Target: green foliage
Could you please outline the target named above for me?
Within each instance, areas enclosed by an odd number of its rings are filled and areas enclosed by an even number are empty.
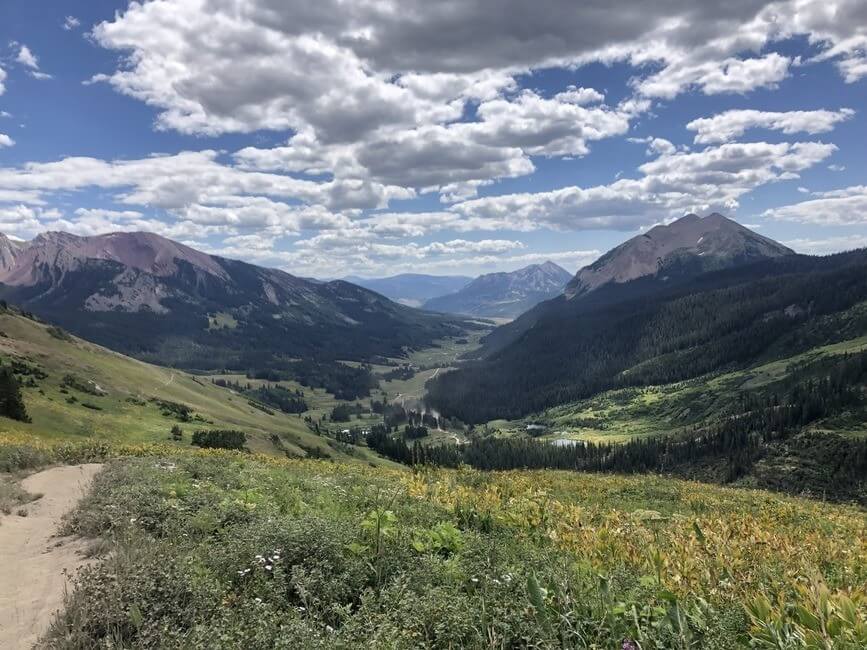
[[[93,396],[101,396],[105,395],[105,391],[99,387],[96,383],[91,380],[86,380],[81,378],[74,374],[70,373],[64,376],[62,382],[62,386],[68,389],[72,389]]]
[[[17,378],[15,376],[11,368],[4,367],[0,367],[0,416],[24,422],[30,421]]]
[[[750,631],[753,647],[772,650],[805,648],[811,650],[854,650],[867,647],[867,617],[850,597],[840,594],[834,595],[819,579],[814,578],[810,584],[799,586],[802,597],[797,604],[785,601],[775,604],[765,595],[761,595],[748,604],[747,609],[752,626]]]
[[[189,422],[193,420],[194,412],[192,408],[187,405],[180,403],[162,399],[152,398],[151,402],[155,403],[160,410],[163,416],[175,418],[181,422]]]
[[[49,335],[58,340],[68,342],[72,342],[74,339],[63,329],[59,327],[55,326],[50,326],[45,330]]]
[[[247,437],[245,432],[234,430],[200,430],[193,433],[192,438],[192,444],[204,448],[226,449],[233,450],[242,450],[246,447]]]
[[[571,647],[619,648],[628,639],[645,648],[699,648],[713,650],[737,647],[736,639],[747,631],[735,604],[679,600],[654,585],[645,586],[637,573],[621,562],[601,579],[597,571],[539,539],[531,541],[513,529],[461,530],[447,511],[407,495],[390,474],[365,473],[317,463],[296,464],[288,471],[242,459],[150,458],[112,462],[96,480],[92,492],[69,519],[64,533],[107,536],[112,542],[107,560],[84,569],[64,611],[46,641],[50,647],[205,648],[319,648],[384,647],[409,650],[414,648]]]
[[[680,285],[651,279],[605,287],[581,299],[556,299],[543,304],[511,324],[495,331],[486,342],[484,360],[461,366],[458,370],[441,374],[429,384],[429,400],[440,412],[474,424],[501,418],[516,419],[555,405],[590,397],[605,390],[670,383],[772,359],[783,358],[821,345],[867,334],[867,313],[862,306],[867,299],[867,251],[857,251],[824,258],[789,256],[777,260],[704,275]]]
[[[448,556],[458,552],[463,547],[464,541],[460,530],[450,521],[439,523],[430,529],[418,531],[414,534],[413,547],[420,553],[432,552]]]

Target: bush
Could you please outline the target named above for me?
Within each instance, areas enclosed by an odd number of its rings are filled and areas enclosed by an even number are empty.
[[[192,440],[192,444],[204,448],[214,448],[234,450],[243,450],[246,445],[246,433],[235,430],[201,430],[193,433]]]

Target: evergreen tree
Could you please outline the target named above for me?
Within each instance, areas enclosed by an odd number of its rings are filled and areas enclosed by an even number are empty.
[[[0,368],[0,415],[5,417],[24,422],[30,422],[23,399],[18,381],[10,368]]]

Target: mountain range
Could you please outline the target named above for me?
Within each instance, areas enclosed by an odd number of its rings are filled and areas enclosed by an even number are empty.
[[[356,276],[347,276],[344,280],[379,293],[398,303],[413,307],[420,307],[430,299],[458,291],[474,279],[468,276],[443,276],[408,273],[382,278],[364,278]]]
[[[424,305],[425,310],[481,317],[504,318],[514,318],[543,301],[559,295],[571,278],[571,274],[551,261],[540,264],[534,264],[512,272],[501,272],[482,275],[467,284],[457,292],[428,300]]]
[[[612,389],[678,381],[783,356],[867,333],[867,315],[862,307],[867,298],[867,251],[856,251],[824,258],[799,255],[717,214],[700,219],[692,215],[629,241],[578,273],[565,294],[541,304],[487,336],[475,360],[454,371],[439,375],[429,386],[429,403],[443,413],[476,423],[498,418],[515,418]]]
[[[437,339],[463,333],[467,324],[459,319],[424,313],[395,303],[374,292],[343,281],[319,282],[297,277],[282,271],[209,255],[151,233],[117,233],[85,238],[61,232],[48,232],[28,242],[16,242],[0,234],[0,297],[90,340],[138,358],[167,365],[196,369],[280,367],[292,359],[335,360],[368,360],[374,357],[401,357],[407,350],[426,346]]]

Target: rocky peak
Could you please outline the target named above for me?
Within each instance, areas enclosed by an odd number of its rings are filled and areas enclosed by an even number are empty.
[[[669,225],[658,225],[611,250],[591,265],[580,270],[566,289],[567,297],[581,296],[610,282],[622,283],[648,276],[653,276],[679,262],[689,261],[697,272],[730,267],[759,260],[793,254],[790,249],[745,227],[716,212],[703,218],[691,213]]]

